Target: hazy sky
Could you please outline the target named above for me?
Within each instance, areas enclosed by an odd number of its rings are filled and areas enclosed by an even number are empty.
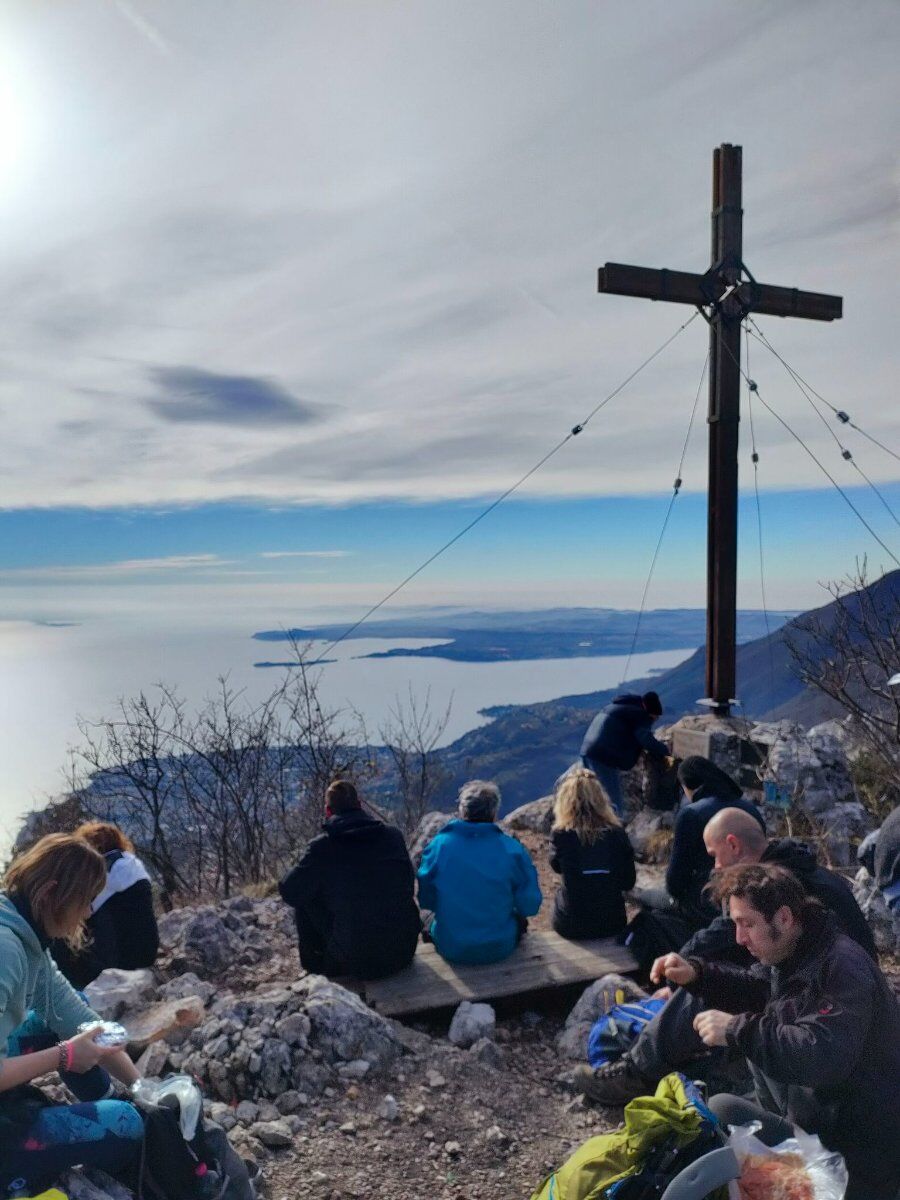
[[[886,443],[900,447],[895,380],[899,194],[896,129],[900,11],[895,3],[666,1],[334,0],[6,0],[0,11],[0,241],[2,245],[0,617],[74,619],[128,605],[258,612],[257,628],[300,605],[370,602],[524,471],[690,314],[684,308],[596,295],[596,268],[607,259],[690,269],[708,264],[711,148],[726,139],[744,145],[745,259],[758,280],[843,294],[843,322],[762,321],[774,343],[822,393]],[[700,320],[528,485],[525,499],[424,576],[411,601],[637,603],[707,350]],[[892,565],[823,484],[821,474],[766,412],[756,410],[774,605],[816,603],[818,580],[843,574],[858,554]],[[763,394],[789,418],[847,488],[861,483],[776,361],[754,346],[751,366]],[[656,604],[701,601],[703,505],[686,496],[662,565]],[[847,433],[865,471],[900,505],[900,463]],[[743,604],[757,603],[753,510],[745,509]],[[898,525],[871,494],[851,493],[898,555]],[[702,414],[684,475],[687,492],[706,486]]]

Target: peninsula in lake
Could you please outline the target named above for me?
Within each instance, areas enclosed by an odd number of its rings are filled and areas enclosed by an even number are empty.
[[[355,630],[350,623],[256,632],[253,638],[265,642],[331,642],[349,633],[351,639],[440,639],[440,644],[416,647],[400,646],[359,656],[369,658],[396,657],[422,657],[464,662],[491,662],[627,655],[633,648],[638,615],[635,611],[595,608],[559,608],[531,611],[490,612],[441,608],[369,621]],[[694,646],[705,640],[706,614],[704,609],[657,609],[642,614],[635,650],[643,653]],[[796,614],[783,611],[764,613],[755,609],[738,612],[738,640],[745,643],[775,631]]]

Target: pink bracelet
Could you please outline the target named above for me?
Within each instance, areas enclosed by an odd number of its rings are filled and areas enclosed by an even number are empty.
[[[59,1044],[60,1057],[59,1068],[60,1072],[65,1071],[72,1071],[74,1056],[74,1048],[71,1041],[66,1040]]]

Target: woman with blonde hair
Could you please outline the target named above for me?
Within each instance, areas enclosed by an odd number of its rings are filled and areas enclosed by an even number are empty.
[[[158,954],[159,938],[150,875],[134,851],[134,845],[124,832],[111,822],[92,821],[81,825],[73,834],[87,842],[104,857],[107,875],[104,887],[92,902],[91,913],[86,923],[87,939],[79,949],[73,950],[64,941],[52,941],[51,952],[61,971],[76,988],[83,989],[108,967],[129,970],[152,967]]]
[[[636,877],[633,850],[607,793],[595,774],[586,768],[577,766],[558,781],[554,801],[554,823],[551,836],[550,867],[563,877],[554,902],[553,927],[561,936],[574,940],[614,936],[624,929],[627,922],[623,894],[634,887]]]
[[[0,895],[0,1192],[30,1195],[52,1185],[65,1170],[74,1165],[97,1166],[113,1173],[130,1167],[138,1158],[143,1128],[140,1116],[131,1104],[106,1098],[111,1090],[109,1073],[130,1086],[139,1076],[123,1047],[103,1046],[94,1041],[100,1019],[64,978],[47,950],[50,938],[63,939],[76,948],[84,937],[84,924],[94,899],[107,881],[103,856],[80,837],[53,833],[16,858],[8,869]],[[49,1106],[38,1091],[28,1086],[31,1081],[54,1071],[82,1103]]]

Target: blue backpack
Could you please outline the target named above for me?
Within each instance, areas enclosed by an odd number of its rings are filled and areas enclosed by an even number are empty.
[[[628,1050],[644,1028],[663,1007],[666,1000],[649,998],[615,1005],[598,1019],[590,1031],[588,1042],[588,1062],[593,1067],[598,1067],[618,1059]]]

